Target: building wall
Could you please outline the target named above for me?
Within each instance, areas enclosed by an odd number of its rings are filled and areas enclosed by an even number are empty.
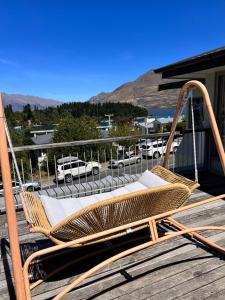
[[[194,163],[193,142],[193,137],[192,133],[185,133],[183,137],[180,145],[175,155],[175,166],[177,170],[190,170],[194,172]],[[196,154],[197,166],[199,170],[205,169],[207,168],[206,161],[206,153],[204,145],[205,145],[207,140],[205,132],[196,132],[195,136],[196,144]]]
[[[209,144],[205,145],[206,149],[206,156],[208,157],[209,167],[210,171],[217,174],[222,175],[223,173],[220,161],[218,157],[216,148],[215,147],[215,143],[213,137],[211,136],[209,140]],[[212,72],[207,74],[205,84],[208,91],[215,115],[217,121],[218,121],[216,107],[217,98],[216,91],[216,72]],[[204,109],[205,114],[204,123],[204,127],[210,127],[208,116],[206,110]]]

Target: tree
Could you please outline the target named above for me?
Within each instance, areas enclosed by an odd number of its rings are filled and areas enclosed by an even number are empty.
[[[110,130],[110,135],[111,137],[115,137],[132,136],[139,135],[141,134],[139,129],[131,125],[127,124],[121,124],[123,125],[118,125],[118,126]],[[131,147],[129,146],[134,145],[137,143],[137,139],[133,139],[131,140],[121,141],[120,140],[119,145],[126,147]]]
[[[58,143],[56,142],[61,142],[65,141],[66,142],[80,140],[84,140],[100,138],[100,134],[98,128],[97,130],[97,125],[96,121],[92,118],[85,117],[77,118],[67,117],[62,120],[57,128],[57,130],[54,135],[53,142]]]
[[[21,152],[16,152],[16,157],[17,163],[19,167],[21,175],[22,178],[29,179],[30,177],[31,172],[30,167],[30,158],[32,158],[32,154],[28,151],[23,151]],[[10,136],[14,147],[19,146],[29,145],[33,143],[32,142],[29,131],[27,130],[15,130],[12,128],[10,128]],[[12,173],[12,177],[16,176],[17,175],[13,172],[13,168],[11,166]],[[11,156],[11,160],[12,162],[12,158]]]
[[[85,117],[77,118],[67,117],[60,122],[54,135],[53,142],[55,143],[75,141],[94,139],[100,138],[100,133],[97,127],[97,123],[94,118]],[[54,171],[55,166],[54,165],[54,159],[58,159],[67,156],[77,156],[81,159],[85,160],[98,159],[101,151],[100,151],[102,146],[93,144],[91,147],[87,146],[77,146],[52,149],[48,152],[49,162],[50,171]]]
[[[33,119],[33,115],[32,113],[30,104],[26,104],[23,108],[23,118],[24,122],[27,122],[32,120]]]
[[[14,116],[14,111],[13,113],[12,105],[10,104],[6,106],[4,110],[7,121],[9,127],[13,127],[16,126],[16,120]]]

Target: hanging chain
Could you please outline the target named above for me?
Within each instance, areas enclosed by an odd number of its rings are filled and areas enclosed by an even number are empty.
[[[8,126],[7,121],[4,115],[4,122],[6,135],[9,146],[11,153],[13,162],[16,172],[19,183],[23,196],[24,200],[26,203],[26,205],[30,220],[30,223],[32,223],[32,214],[30,212],[30,208],[27,202],[27,199],[23,183],[21,177],[19,169],[16,158],[12,143]]]
[[[198,174],[197,161],[196,144],[195,126],[194,112],[193,105],[193,90],[190,90],[189,94],[191,105],[191,111],[192,127],[193,143],[193,150],[194,160],[195,176],[195,182],[199,183],[198,182]]]

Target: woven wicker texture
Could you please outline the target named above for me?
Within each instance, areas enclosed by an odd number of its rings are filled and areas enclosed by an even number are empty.
[[[89,235],[126,224],[168,211],[180,207],[189,196],[190,192],[188,188],[181,184],[172,184],[163,187],[145,190],[140,192],[125,195],[97,203],[86,208],[72,215],[52,229],[51,235],[56,238],[64,241],[78,238]]]
[[[61,243],[100,232],[139,220],[178,208],[180,207],[191,194],[191,192],[197,184],[183,177],[177,175],[159,166],[152,168],[152,172],[169,182],[173,184],[149,189],[134,193],[130,193],[125,195],[102,201],[89,206],[71,215],[54,227],[51,227],[39,198],[32,193],[26,192],[26,201],[23,197],[22,192],[20,195],[27,220],[31,227],[31,231],[43,233],[56,243]],[[106,240],[117,236],[119,234],[109,237],[105,237]],[[120,235],[126,233],[119,233]]]
[[[161,166],[157,165],[151,169],[151,172],[155,174],[163,179],[168,182],[173,183],[181,183],[188,187],[190,190],[191,191],[192,191],[200,186],[198,183],[184,177],[180,175],[176,174]]]

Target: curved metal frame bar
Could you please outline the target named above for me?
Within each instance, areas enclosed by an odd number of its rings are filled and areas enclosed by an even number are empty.
[[[175,132],[179,117],[183,106],[183,102],[189,90],[193,88],[197,88],[202,94],[208,115],[214,139],[220,160],[224,175],[225,175],[225,154],[224,149],[218,128],[213,110],[208,92],[204,84],[196,80],[192,80],[188,82],[181,88],[176,107],[176,111],[174,116],[170,134],[167,145],[166,153],[164,158],[163,167],[167,168],[169,159],[170,151],[174,137]]]
[[[171,233],[161,238],[156,239],[138,246],[132,248],[122,252],[106,260],[92,268],[79,277],[71,283],[65,288],[55,297],[52,299],[57,300],[58,300],[65,296],[65,294],[69,292],[73,289],[83,281],[94,273],[103,268],[109,264],[119,259],[149,247],[153,245],[162,241],[168,240],[172,238],[180,236],[186,234],[198,231],[214,230],[218,230],[225,231],[225,227],[213,226],[203,226],[205,227],[201,227],[191,228],[179,231],[180,232]],[[204,243],[211,247],[225,255],[225,248],[223,248],[214,243],[209,240],[208,239],[208,243]]]
[[[63,297],[88,277],[105,266],[121,258],[136,252],[142,250],[162,241],[163,241],[186,234],[188,234],[208,246],[225,255],[225,249],[196,232],[196,231],[215,230],[220,230],[225,231],[225,227],[221,226],[207,226],[191,228],[188,228],[181,224],[171,218],[173,214],[215,201],[219,199],[225,198],[225,194],[222,195],[211,198],[171,211],[164,213],[128,224],[89,236],[85,237],[59,245],[53,246],[49,248],[38,251],[29,256],[26,261],[23,268],[23,274],[25,283],[26,299],[31,299],[31,288],[29,282],[29,266],[35,258],[39,257],[65,249],[77,244],[83,245],[86,243],[108,235],[125,230],[129,228],[134,228],[141,224],[149,224],[150,236],[151,240],[150,241],[134,247],[120,253],[106,260],[92,268],[76,279],[59,293],[54,299],[57,300]],[[159,238],[156,223],[164,220],[174,226],[180,231],[177,232],[170,232],[162,237]],[[42,281],[33,284],[32,288],[38,286]],[[59,271],[63,269],[60,267]]]
[[[1,138],[0,149],[0,161],[2,170],[3,182],[5,193],[7,219],[12,258],[13,271],[15,280],[15,286],[17,299],[31,299],[28,269],[30,264],[36,256],[41,256],[61,250],[77,244],[84,244],[88,241],[97,239],[104,236],[143,224],[149,224],[150,232],[152,240],[149,242],[135,247],[121,253],[101,263],[84,274],[76,280],[55,297],[55,299],[61,299],[63,296],[86,278],[104,266],[120,258],[150,246],[159,242],[165,240],[181,235],[190,233],[197,238],[209,246],[223,253],[224,255],[224,249],[195,232],[197,230],[225,230],[225,227],[212,226],[187,229],[183,229],[182,224],[175,224],[170,216],[177,212],[191,208],[214,201],[221,198],[225,198],[225,195],[223,195],[202,201],[182,208],[129,224],[115,228],[76,240],[64,244],[51,247],[50,248],[38,251],[32,255],[27,259],[23,268],[23,276],[19,246],[18,231],[16,221],[11,181],[9,161],[6,136],[4,125],[4,113],[2,103],[2,98],[0,93],[0,134]],[[203,95],[204,102],[206,106],[214,138],[224,173],[225,175],[225,154],[213,111],[208,93],[204,85],[197,81],[193,80],[185,84],[181,91],[179,96],[175,115],[168,143],[167,150],[164,161],[164,166],[168,166],[169,153],[182,105],[184,97],[189,89],[195,87],[199,89]],[[161,238],[158,237],[156,223],[163,219],[166,219],[179,229],[181,229],[179,232],[167,235]]]

